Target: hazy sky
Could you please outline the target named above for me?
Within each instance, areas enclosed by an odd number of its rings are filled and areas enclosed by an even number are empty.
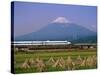
[[[55,4],[47,4],[39,3],[21,2],[15,2],[14,5],[14,36],[18,36],[29,33],[36,31],[52,22],[53,21],[57,18],[60,17],[64,17],[69,21],[73,23],[75,23],[83,26],[94,31],[96,31],[97,19],[97,8],[94,6],[85,6],[73,5],[69,5],[65,4],[67,5]]]

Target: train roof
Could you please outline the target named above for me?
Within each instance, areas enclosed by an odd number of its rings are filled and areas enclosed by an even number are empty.
[[[48,41],[15,41],[11,43],[37,43],[48,42],[70,42],[68,41],[50,41],[46,40]]]

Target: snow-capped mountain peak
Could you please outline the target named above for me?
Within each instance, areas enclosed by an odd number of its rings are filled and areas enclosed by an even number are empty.
[[[65,17],[60,17],[56,18],[56,19],[51,22],[53,23],[69,23],[69,19],[68,21]]]

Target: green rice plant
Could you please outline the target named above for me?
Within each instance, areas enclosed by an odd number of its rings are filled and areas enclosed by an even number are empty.
[[[74,70],[89,69],[93,69],[97,68],[97,59],[96,52],[94,51],[80,51],[82,52],[78,51],[80,52],[70,51],[72,52],[44,52],[40,53],[42,52],[30,53],[32,52],[28,53],[22,52],[15,54],[14,58],[15,56],[14,64],[15,64],[14,68],[16,73],[23,73],[36,72],[40,72],[55,71],[61,71],[70,70]]]

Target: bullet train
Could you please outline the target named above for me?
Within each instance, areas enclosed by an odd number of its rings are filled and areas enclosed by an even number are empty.
[[[72,43],[68,41],[51,41],[47,40],[49,41],[15,41],[11,43],[14,45],[68,45]]]

